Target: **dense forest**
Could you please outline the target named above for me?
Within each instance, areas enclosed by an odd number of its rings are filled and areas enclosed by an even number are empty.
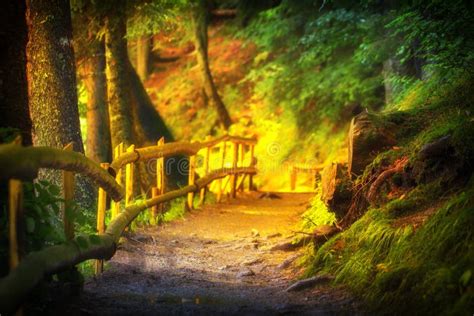
[[[0,314],[52,314],[56,313],[95,314],[217,313],[230,314],[440,314],[471,315],[474,311],[474,82],[474,3],[466,0],[441,1],[435,0],[390,1],[378,0],[126,0],[104,1],[80,0],[21,0],[1,2],[0,36],[3,48],[0,60],[0,252]],[[163,273],[146,265],[130,272],[122,264],[129,248],[139,259],[151,251],[155,258],[177,257],[167,250],[176,247],[184,249],[214,247],[191,264],[211,259],[212,277],[178,265],[167,272],[183,271],[182,281],[156,281],[147,292],[138,280]],[[197,294],[192,306],[185,305],[192,277],[221,294]],[[112,287],[123,288],[120,273],[130,275],[131,292],[123,292],[123,309],[116,308]],[[229,256],[242,264],[212,258],[229,241]],[[180,299],[144,299],[166,288]],[[109,282],[106,299],[97,301],[94,289]],[[236,273],[239,285],[232,289],[226,278]],[[238,206],[244,217],[225,219]],[[284,308],[272,300],[289,300]],[[178,239],[187,231],[191,240]],[[169,248],[153,248],[161,242]]]

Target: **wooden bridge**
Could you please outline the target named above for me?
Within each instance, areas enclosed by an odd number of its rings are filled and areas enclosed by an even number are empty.
[[[0,313],[13,313],[21,304],[25,298],[44,277],[70,268],[79,263],[91,259],[97,259],[96,273],[102,273],[104,260],[110,259],[115,253],[119,239],[127,226],[143,211],[150,209],[153,217],[157,215],[163,203],[187,195],[187,205],[191,210],[194,206],[194,195],[200,193],[200,203],[204,203],[207,190],[216,191],[219,202],[224,193],[235,199],[237,190],[244,190],[244,180],[248,178],[249,190],[253,189],[253,177],[257,172],[255,167],[254,150],[257,140],[227,135],[222,137],[201,142],[182,142],[164,143],[163,139],[155,146],[136,148],[132,145],[125,150],[123,144],[114,149],[114,160],[110,163],[97,164],[83,155],[72,151],[72,146],[68,145],[63,149],[47,147],[22,147],[18,140],[10,144],[0,146],[0,181],[8,181],[9,193],[9,207],[10,273],[0,281]],[[74,190],[74,172],[91,178],[99,187],[97,215],[97,235],[87,237],[81,236],[75,237],[74,224],[67,216],[63,216],[65,235],[68,241],[63,244],[49,247],[20,258],[18,247],[18,226],[23,215],[22,204],[22,188],[21,181],[30,181],[37,177],[38,170],[44,168],[63,170],[63,193],[66,205],[72,199]],[[190,160],[187,165],[188,185],[176,190],[165,192],[165,167],[164,158],[183,154]],[[151,188],[151,198],[134,201],[133,191],[135,163],[156,163],[156,186]],[[114,200],[111,204],[112,220],[108,226],[105,225],[105,214],[107,206],[107,196]],[[202,164],[198,165],[196,156],[202,156]],[[196,173],[200,176],[197,180]]]

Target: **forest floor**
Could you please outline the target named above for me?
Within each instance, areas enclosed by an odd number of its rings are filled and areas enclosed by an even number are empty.
[[[83,293],[70,307],[83,314],[108,314],[112,315],[139,314],[177,314],[181,315],[210,314],[240,315],[265,314],[360,314],[359,302],[343,288],[324,283],[298,292],[286,292],[287,288],[297,280],[303,272],[297,263],[303,254],[302,250],[288,251],[271,250],[276,245],[280,245],[293,235],[293,231],[312,194],[290,193],[278,193],[261,199],[262,193],[255,192],[242,194],[238,199],[218,204],[211,204],[187,213],[186,217],[162,226],[146,228],[128,236],[101,276],[86,281]]]

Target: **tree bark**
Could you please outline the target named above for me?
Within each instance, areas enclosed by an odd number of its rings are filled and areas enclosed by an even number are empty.
[[[152,41],[151,37],[147,36],[141,36],[137,41],[137,74],[143,83],[148,77],[150,70],[150,58],[152,45]]]
[[[208,34],[207,30],[208,22],[208,15],[207,0],[198,0],[196,4],[194,5],[192,10],[194,27],[194,38],[197,55],[197,60],[199,68],[200,68],[204,91],[211,102],[212,102],[216,109],[221,127],[227,131],[232,122],[229,114],[224,104],[217,91],[209,65],[208,54]]]
[[[105,25],[106,63],[107,86],[109,109],[110,129],[112,148],[114,148],[122,142],[127,146],[134,144],[135,140],[133,130],[132,115],[132,111],[130,103],[131,99],[127,77],[129,63],[128,58],[126,35],[126,22],[125,7],[126,1],[122,0],[118,0],[115,4],[114,8],[109,10],[106,17]]]
[[[28,89],[26,75],[26,56],[27,32],[27,27],[25,19],[26,6],[24,1],[2,1],[0,5],[0,41],[5,49],[1,49],[0,62],[0,127],[11,127],[19,130],[22,136],[23,144],[27,145],[31,145],[31,127],[32,127],[28,105]]]
[[[27,8],[26,19],[28,27],[28,41],[26,50],[29,105],[33,128],[33,144],[37,146],[48,146],[62,148],[68,143],[73,142],[75,151],[84,153],[79,120],[75,65],[72,43],[72,34],[71,17],[69,0],[27,0]],[[76,195],[77,199],[84,207],[88,207],[94,201],[92,186],[83,178],[79,178]],[[62,179],[59,171],[40,171],[40,178],[46,179],[57,185],[61,185]]]
[[[87,92],[87,128],[86,151],[86,156],[97,162],[101,162],[110,161],[112,157],[111,152],[110,136],[109,113],[107,102],[107,80],[105,74],[105,48],[104,41],[96,38],[96,34],[100,29],[99,25],[90,23],[91,27],[89,31],[87,44],[88,44],[87,54],[84,59],[83,74],[84,82]]]

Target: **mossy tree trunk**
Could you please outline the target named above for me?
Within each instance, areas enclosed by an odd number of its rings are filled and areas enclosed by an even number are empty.
[[[24,19],[26,8],[24,1],[2,1],[0,6],[0,41],[3,47],[0,59],[0,127],[4,128],[9,127],[17,129],[21,132],[24,145],[31,145],[31,121],[28,106],[28,92],[26,74],[26,56],[27,28],[25,19]]]
[[[208,33],[207,29],[208,23],[208,14],[207,0],[197,0],[195,4],[193,4],[192,12],[194,28],[194,38],[197,56],[198,67],[200,68],[204,91],[208,98],[213,104],[215,106],[220,124],[226,131],[230,126],[232,122],[229,114],[224,104],[217,91],[209,65],[208,54]]]
[[[137,39],[137,65],[136,70],[138,75],[143,83],[147,79],[150,71],[150,60],[152,44],[152,39],[148,36],[143,36]]]
[[[74,151],[85,153],[81,136],[79,117],[74,53],[72,45],[72,31],[70,5],[69,0],[27,0],[27,7],[26,18],[28,29],[28,42],[26,47],[29,106],[33,128],[33,143],[37,146],[48,146],[62,148],[70,142],[74,142]],[[85,179],[79,178],[76,198],[84,207],[88,207],[93,200],[93,193],[92,188]],[[60,172],[48,170],[40,172],[40,177],[48,180],[58,185],[62,183]]]
[[[97,7],[91,0],[85,0],[81,2],[81,6],[74,7],[73,16],[73,31],[76,62],[79,77],[84,85],[87,95],[86,111],[87,126],[86,147],[85,145],[86,156],[97,162],[106,162],[111,161],[111,149],[109,120],[107,98],[107,87],[105,71],[105,43],[103,38],[98,38],[98,34],[102,32],[104,25],[104,20]]]
[[[105,50],[104,41],[92,37],[89,48],[90,48],[89,55],[84,62],[84,83],[88,94],[87,105],[87,124],[86,155],[93,160],[97,162],[105,162],[111,160],[111,148],[109,116],[107,101],[107,86],[105,72]]]
[[[122,142],[127,146],[135,143],[135,139],[133,129],[130,89],[127,77],[129,63],[128,58],[126,35],[126,14],[125,9],[126,1],[122,0],[118,0],[113,7],[107,13],[105,21],[106,68],[109,109],[110,129],[112,149]]]

